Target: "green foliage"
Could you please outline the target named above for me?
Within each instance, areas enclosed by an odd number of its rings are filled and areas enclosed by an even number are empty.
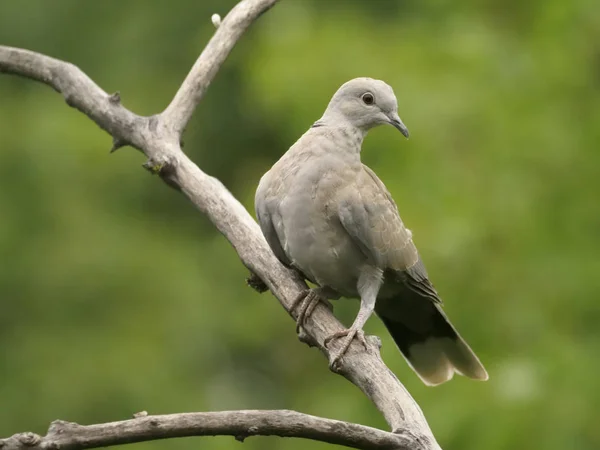
[[[365,142],[364,159],[387,184],[415,238],[451,318],[487,366],[491,379],[485,384],[459,378],[438,388],[425,388],[411,372],[376,318],[367,323],[367,331],[383,337],[383,357],[419,402],[445,450],[534,448],[555,449],[597,449],[600,445],[598,406],[600,258],[600,174],[600,4],[591,0],[418,2],[285,0],[257,22],[234,51],[206,95],[185,135],[186,151],[206,172],[219,177],[250,210],[258,178],[321,113],[338,85],[358,75],[382,78],[394,87],[400,102],[400,115],[412,133],[407,142],[393,129],[376,129]],[[110,156],[111,138],[45,86],[3,75],[0,84],[0,437],[27,430],[43,433],[50,421],[58,418],[86,423],[123,419],[142,409],[154,413],[251,408],[282,408],[385,427],[375,408],[352,386],[329,372],[321,355],[296,341],[293,323],[268,293],[261,296],[245,285],[247,273],[228,243],[183,197],[140,168],[143,156],[127,147]],[[43,52],[76,63],[108,92],[120,91],[123,103],[142,115],[163,110],[212,32],[211,13],[225,13],[235,1],[83,2],[72,0],[0,3],[0,43]],[[143,443],[137,448],[232,448],[240,445],[229,438]],[[250,449],[326,449],[328,444],[254,437],[243,445]],[[336,313],[350,323],[356,304],[339,301]]]

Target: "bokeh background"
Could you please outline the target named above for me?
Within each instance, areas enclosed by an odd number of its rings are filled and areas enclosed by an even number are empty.
[[[374,130],[364,144],[363,157],[389,187],[421,251],[432,278],[446,302],[446,311],[489,369],[490,382],[476,383],[459,377],[442,387],[426,388],[410,370],[377,319],[370,320],[366,330],[383,338],[383,357],[420,403],[443,449],[596,449],[600,447],[600,256],[600,5],[596,0],[464,1],[284,0],[254,25],[228,59],[197,111],[185,135],[185,150],[205,171],[221,179],[250,211],[259,178],[320,115],[334,91],[346,80],[360,75],[384,79],[393,86],[412,139],[405,141],[392,127]],[[292,321],[270,294],[259,295],[244,285],[247,272],[228,243],[185,198],[142,170],[143,156],[129,147],[109,156],[110,137],[45,86],[2,74],[0,86],[0,437],[28,430],[44,433],[53,418],[89,423],[126,419],[139,410],[160,413],[251,408],[284,408],[386,428],[384,422],[370,402],[348,382],[329,372],[321,353],[298,342]],[[0,43],[39,51],[77,64],[108,92],[120,91],[125,105],[141,115],[163,110],[213,31],[210,14],[228,12],[235,0],[116,1],[34,0],[0,3]],[[175,440],[134,445],[141,449],[227,449],[241,446],[230,437]],[[250,438],[245,449],[329,449],[327,444],[276,438]],[[337,302],[336,313],[347,324],[355,317],[356,302]]]

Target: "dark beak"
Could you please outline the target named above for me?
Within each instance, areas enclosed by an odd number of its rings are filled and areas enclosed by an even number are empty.
[[[409,138],[409,132],[407,128],[403,123],[397,113],[393,113],[389,115],[390,122],[389,123],[395,127],[397,129],[407,138]]]

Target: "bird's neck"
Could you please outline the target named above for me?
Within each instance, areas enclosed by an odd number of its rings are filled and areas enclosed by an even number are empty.
[[[350,123],[342,117],[332,117],[326,114],[312,125],[311,129],[330,138],[333,143],[339,148],[344,148],[353,152],[360,153],[363,141],[367,133],[367,131],[357,127]]]

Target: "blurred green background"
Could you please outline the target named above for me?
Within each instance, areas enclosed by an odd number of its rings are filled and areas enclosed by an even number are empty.
[[[203,170],[217,177],[251,210],[258,179],[321,114],[337,86],[356,76],[380,77],[393,86],[412,139],[405,141],[392,127],[374,130],[364,143],[363,158],[387,184],[416,240],[450,317],[487,366],[491,380],[481,384],[459,377],[438,388],[426,388],[410,370],[377,319],[370,320],[366,330],[383,338],[383,357],[421,405],[443,449],[596,449],[600,447],[600,306],[600,5],[596,0],[466,1],[284,0],[252,26],[226,62],[188,126],[184,149]],[[43,434],[52,419],[91,423],[124,419],[143,409],[152,414],[250,408],[284,408],[386,428],[385,422],[366,398],[348,382],[329,372],[321,353],[298,342],[292,321],[270,294],[259,295],[244,285],[247,272],[228,243],[185,198],[142,170],[143,156],[128,147],[109,157],[110,138],[48,88],[27,80],[0,75],[0,438],[29,429]],[[120,90],[124,105],[146,116],[163,110],[213,31],[211,13],[225,14],[236,1],[122,1],[34,0],[0,3],[0,43],[38,51],[76,63],[108,92]],[[241,446],[230,437],[139,443],[136,448],[227,449]],[[329,449],[327,444],[276,438],[250,438],[244,449]],[[337,302],[335,314],[348,324],[355,317],[356,302]]]

